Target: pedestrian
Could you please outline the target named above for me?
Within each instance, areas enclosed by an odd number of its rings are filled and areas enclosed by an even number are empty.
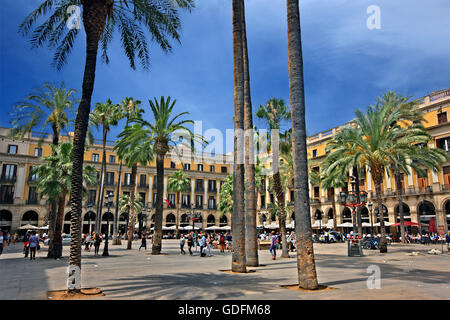
[[[85,240],[84,245],[85,243],[85,251],[90,251],[90,235],[88,234],[86,234]]]
[[[222,232],[219,237],[220,251],[220,252],[224,252],[225,248],[225,238]]]
[[[450,255],[450,232],[449,230],[446,236],[446,240],[448,251],[448,255]]]
[[[211,236],[209,234],[206,240],[207,252],[209,257],[213,256],[212,255],[212,244],[213,240]]]
[[[102,239],[99,234],[96,233],[94,237],[94,243],[95,255],[98,255],[99,251],[100,244],[102,241]]]
[[[39,237],[37,236],[35,231],[32,231],[32,234],[29,239],[30,256],[30,260],[35,260],[36,251],[39,244]]]
[[[232,249],[232,238],[231,234],[228,233],[226,237],[227,243],[227,250],[231,251]]]
[[[206,238],[204,234],[203,234],[200,241],[200,257],[204,257],[205,256],[206,246]]]
[[[269,250],[272,255],[272,260],[276,260],[276,252],[278,240],[277,234],[276,236],[275,231],[272,231],[271,236],[271,243],[270,250]]]
[[[193,255],[192,250],[193,242],[193,238],[192,233],[193,232],[189,233],[187,240],[188,248],[190,256],[191,255]]]
[[[185,255],[184,247],[185,243],[185,239],[184,236],[181,236],[180,239],[180,255]]]
[[[141,244],[139,248],[139,252],[143,246],[146,251],[147,249],[147,235],[145,231],[143,231],[141,235]]]
[[[4,246],[5,248],[5,239],[4,235],[2,231],[0,231],[0,257],[3,251]]]

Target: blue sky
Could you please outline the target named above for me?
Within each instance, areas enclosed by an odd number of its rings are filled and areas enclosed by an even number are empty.
[[[355,108],[364,109],[386,90],[395,90],[404,95],[417,98],[434,91],[450,87],[450,21],[448,17],[450,2],[446,0],[419,1],[415,0],[300,0],[301,11],[308,135],[348,122],[353,118]],[[149,72],[131,69],[118,40],[110,48],[110,65],[98,63],[92,103],[101,102],[110,97],[116,104],[127,95],[142,100],[148,111],[148,99],[165,95],[177,99],[176,112],[189,111],[191,120],[203,120],[203,129],[216,128],[222,131],[233,128],[233,78],[231,0],[197,0],[195,9],[190,13],[182,13],[181,45],[174,43],[172,53],[165,54],[155,45],[151,46],[151,68]],[[56,82],[64,81],[67,87],[81,90],[85,53],[84,36],[80,36],[66,66],[60,72],[51,67],[53,51],[45,47],[31,50],[28,41],[17,33],[17,27],[24,18],[41,1],[33,0],[4,0],[0,17],[0,72],[2,111],[0,126],[9,126],[7,113],[15,103],[46,81]],[[282,0],[246,0],[246,13],[251,79],[251,91],[254,110],[272,97],[284,98],[289,104],[286,20],[286,2]],[[369,16],[366,12],[369,5],[378,5],[381,10],[381,30],[369,30],[365,24]],[[115,128],[109,136],[113,139],[120,130]],[[257,125],[263,124],[256,120]]]

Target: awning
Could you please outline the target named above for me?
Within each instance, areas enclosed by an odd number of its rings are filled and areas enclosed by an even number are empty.
[[[386,221],[384,222],[385,226],[385,227],[393,225],[395,223],[393,223]],[[377,223],[372,226],[374,226],[380,227],[380,222]]]
[[[264,225],[264,228],[267,229],[278,229],[279,227],[280,226],[276,223],[272,223],[268,225]]]
[[[39,229],[38,227],[30,224],[27,224],[18,228],[21,230],[25,230],[27,229],[31,230],[35,230]]]
[[[428,224],[419,223],[408,221],[404,221],[404,226],[428,226]],[[402,224],[399,222],[397,223],[390,225],[392,226],[399,226]]]
[[[348,222],[344,222],[346,223],[338,224],[337,227],[353,227],[353,223]]]

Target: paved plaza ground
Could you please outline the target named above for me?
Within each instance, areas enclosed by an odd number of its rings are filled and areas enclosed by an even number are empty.
[[[126,243],[119,246],[110,245],[110,257],[94,256],[93,252],[83,252],[82,267],[82,283],[84,288],[99,287],[106,295],[100,299],[203,299],[211,300],[220,299],[250,299],[254,300],[275,299],[352,299],[450,299],[450,258],[444,246],[444,254],[434,255],[427,254],[428,250],[435,248],[441,250],[441,245],[433,245],[411,244],[407,245],[395,244],[389,245],[387,254],[381,254],[375,250],[364,250],[365,257],[348,257],[346,244],[314,244],[317,271],[320,284],[335,288],[335,290],[312,292],[303,292],[280,287],[297,283],[296,253],[290,253],[291,258],[272,260],[268,250],[260,251],[260,263],[265,266],[249,269],[257,272],[245,274],[233,274],[220,271],[231,269],[231,252],[221,253],[217,250],[213,250],[214,257],[200,257],[197,251],[194,256],[179,255],[178,240],[163,240],[163,255],[155,256],[150,255],[150,250],[138,252],[139,242],[133,242],[133,250],[126,250]],[[24,258],[21,250],[23,243],[7,246],[0,258],[0,299],[46,299],[47,290],[60,290],[66,288],[66,273],[68,262],[68,246],[64,246],[64,257],[60,260],[47,260],[45,245],[34,262]],[[381,269],[381,288],[368,290],[366,281],[370,275],[366,269],[373,264]],[[416,256],[408,256],[412,251],[421,252]]]

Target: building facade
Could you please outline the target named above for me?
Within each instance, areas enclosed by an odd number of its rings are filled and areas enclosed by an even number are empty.
[[[427,224],[433,217],[438,230],[445,231],[449,230],[450,222],[450,160],[441,166],[441,170],[436,173],[429,170],[427,175],[421,177],[411,169],[412,174],[402,177],[403,203],[405,220]],[[425,126],[433,138],[428,147],[433,148],[441,148],[450,154],[450,89],[434,92],[416,101],[419,109],[424,110]],[[311,221],[315,226],[333,225],[329,220],[333,218],[332,197],[336,199],[337,224],[352,222],[351,210],[338,203],[338,196],[341,191],[347,192],[351,188],[349,179],[347,189],[323,190],[320,185],[309,184],[309,190],[311,210]],[[329,139],[335,135],[344,126],[340,126],[308,137],[307,144],[308,158],[310,170],[320,170],[321,164],[326,157],[326,145]],[[389,176],[386,171],[382,189],[382,197],[384,208],[385,221],[396,223],[400,221],[396,186],[393,172]],[[269,191],[269,178],[265,182],[264,191],[258,193],[258,212],[259,224],[274,222],[275,217],[271,217],[269,207],[274,201],[274,194]],[[369,171],[366,167],[360,179],[360,189],[368,193],[369,200],[375,202],[375,188]],[[291,211],[287,218],[287,223],[291,225],[294,221],[293,206],[293,191],[288,189],[285,192],[285,203]],[[361,207],[362,222],[375,224],[380,222],[375,213],[371,213],[367,207]],[[315,219],[316,213],[321,213],[321,222]],[[395,233],[397,229],[392,227],[389,231]]]
[[[164,195],[163,226],[170,227],[175,225],[178,205],[180,208],[180,226],[193,225],[186,214],[195,212],[201,215],[195,222],[204,229],[213,226],[231,226],[231,218],[229,214],[222,215],[216,208],[220,197],[220,188],[230,170],[230,157],[223,155],[192,155],[182,148],[178,153],[171,152],[165,157]],[[14,231],[23,225],[30,224],[40,227],[46,225],[50,208],[45,198],[41,199],[36,191],[37,176],[31,175],[32,169],[41,163],[41,157],[51,155],[52,135],[31,132],[21,140],[8,138],[9,128],[0,128],[0,166],[2,170],[0,184],[0,226],[3,230]],[[156,158],[149,166],[139,166],[136,179],[136,194],[140,195],[145,208],[138,218],[142,226],[149,228],[153,227],[156,201]],[[106,232],[107,223],[112,233],[120,165],[117,155],[113,152],[113,142],[107,142],[106,160],[107,168],[106,173],[105,194],[113,195],[114,203],[109,212],[104,204],[102,210],[102,232]],[[95,186],[87,186],[87,195],[83,202],[82,218],[83,232],[94,231],[99,197],[100,182]],[[180,168],[184,170],[191,183],[190,191],[181,194],[179,204],[175,193],[168,190],[168,177]],[[95,166],[100,177],[102,158],[102,141],[97,141],[88,147],[84,159],[85,163]],[[120,194],[130,194],[131,176],[131,169],[123,165],[120,180]],[[64,221],[64,232],[68,233],[70,229],[70,203],[67,197]],[[128,222],[128,213],[119,211],[119,231],[125,232]],[[66,141],[70,140],[70,135],[59,140]]]

